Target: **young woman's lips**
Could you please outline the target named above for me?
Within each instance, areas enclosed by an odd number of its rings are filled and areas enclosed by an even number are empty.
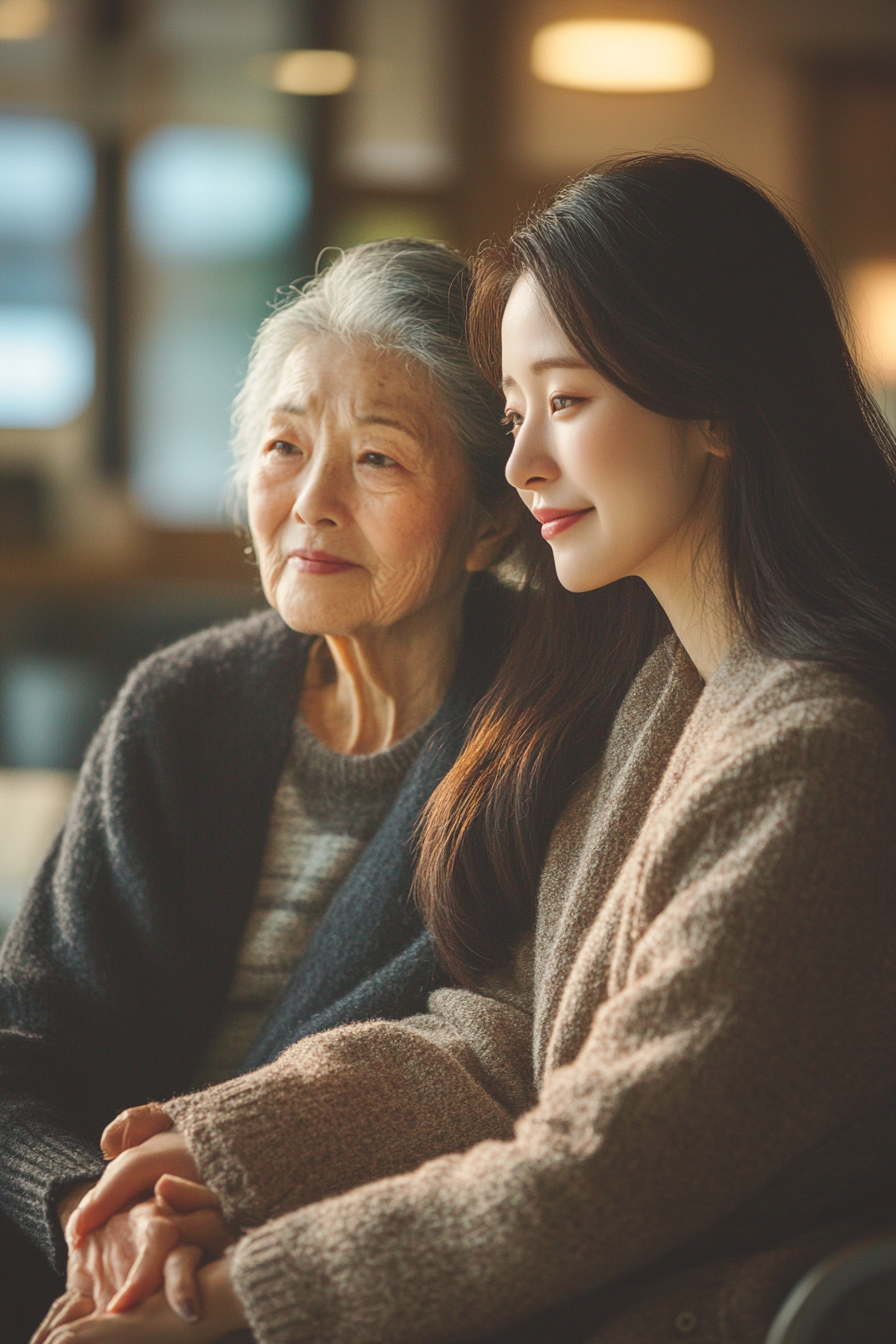
[[[354,563],[324,551],[305,549],[300,549],[290,552],[288,559],[290,566],[302,573],[318,575],[330,575],[342,573],[352,568],[358,567]]]
[[[578,510],[550,509],[546,508],[533,510],[534,517],[541,523],[541,535],[546,540],[550,540],[574,525],[593,510],[593,506]]]

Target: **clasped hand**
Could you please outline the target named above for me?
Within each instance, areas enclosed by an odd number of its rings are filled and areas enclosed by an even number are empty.
[[[163,1296],[182,1322],[195,1322],[202,1313],[197,1271],[203,1262],[218,1259],[232,1240],[223,1221],[217,1199],[198,1179],[198,1173],[181,1135],[170,1131],[170,1121],[158,1107],[148,1106],[124,1112],[105,1131],[100,1142],[110,1163],[99,1182],[86,1193],[64,1226],[70,1250],[66,1293],[54,1304],[31,1344],[56,1344],[56,1340],[95,1337],[88,1324],[101,1318],[112,1325],[117,1314],[130,1311],[154,1295]],[[203,1274],[209,1287],[222,1276]],[[156,1319],[161,1308],[157,1303],[150,1314]],[[134,1312],[133,1321],[146,1312]],[[107,1338],[106,1329],[95,1338]]]

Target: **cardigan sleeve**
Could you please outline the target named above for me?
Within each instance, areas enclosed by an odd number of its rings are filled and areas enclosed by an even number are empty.
[[[847,1183],[868,1160],[860,1142],[845,1143],[833,1164],[813,1166],[813,1155],[888,1100],[896,1061],[893,757],[879,719],[788,736],[785,730],[701,773],[678,815],[654,814],[620,873],[613,894],[629,892],[644,921],[619,930],[624,966],[605,1000],[590,1004],[583,1039],[571,1059],[549,1072],[536,1105],[516,1123],[514,1132],[281,1217],[245,1235],[232,1256],[234,1285],[260,1344],[418,1344],[480,1337],[562,1300],[606,1285],[721,1225],[769,1191],[774,1217],[788,1216],[787,1200],[832,1178]],[[596,925],[580,948],[560,1014],[568,1017],[570,994],[587,1004]]]
[[[379,1178],[409,1170],[442,1153],[465,1150],[484,1138],[510,1138],[515,1119],[535,1101],[531,1013],[532,938],[524,939],[510,968],[491,977],[481,994],[454,988],[436,990],[430,997],[427,1012],[397,1022],[377,1021],[338,1028],[299,1041],[268,1066],[195,1094],[167,1102],[163,1107],[183,1134],[203,1178],[220,1199],[225,1216],[236,1230],[257,1225],[276,1215]]]
[[[113,704],[89,749],[65,825],[42,866],[0,953],[0,1208],[62,1270],[66,1252],[54,1207],[64,1187],[77,1179],[97,1179],[105,1166],[97,1141],[103,1126],[123,1107],[186,1085],[222,999],[265,834],[265,813],[286,746],[294,706],[296,658],[269,621],[259,618],[192,637],[135,668]]]

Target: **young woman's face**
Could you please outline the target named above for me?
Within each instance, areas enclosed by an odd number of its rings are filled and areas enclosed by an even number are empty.
[[[504,384],[508,419],[516,441],[505,474],[542,526],[542,534],[552,547],[559,580],[570,591],[589,591],[630,575],[639,575],[657,591],[692,551],[687,542],[693,539],[713,457],[721,456],[706,427],[657,415],[632,400],[584,361],[562,330],[533,280],[523,275],[514,286],[505,311],[502,331]]]
[[[477,520],[467,468],[435,390],[424,372],[412,369],[397,355],[316,335],[301,341],[287,358],[248,484],[249,519],[266,597],[294,630],[348,636],[389,625],[461,591],[468,570],[483,567],[492,558],[478,542],[484,525]]]

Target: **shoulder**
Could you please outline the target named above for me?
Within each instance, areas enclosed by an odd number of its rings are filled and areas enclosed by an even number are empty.
[[[657,796],[653,829],[660,848],[670,853],[717,857],[725,851],[764,852],[781,845],[808,870],[821,861],[832,864],[834,852],[859,862],[860,852],[874,850],[882,863],[890,861],[896,811],[896,754],[892,731],[882,710],[858,680],[815,664],[770,658],[745,648],[728,658],[708,685],[686,729]]]
[[[157,713],[183,705],[201,712],[205,704],[257,696],[261,688],[282,679],[294,690],[296,671],[302,664],[311,638],[294,633],[274,610],[268,610],[195,633],[149,656],[132,670],[120,691],[116,707],[123,713]]]
[[[705,721],[704,752],[720,760],[740,756],[777,762],[778,769],[814,770],[827,777],[843,769],[850,777],[857,771],[866,774],[871,764],[892,772],[894,765],[894,730],[872,695],[857,679],[814,662],[780,659],[761,654],[744,644],[732,651],[706,689],[696,717]]]

